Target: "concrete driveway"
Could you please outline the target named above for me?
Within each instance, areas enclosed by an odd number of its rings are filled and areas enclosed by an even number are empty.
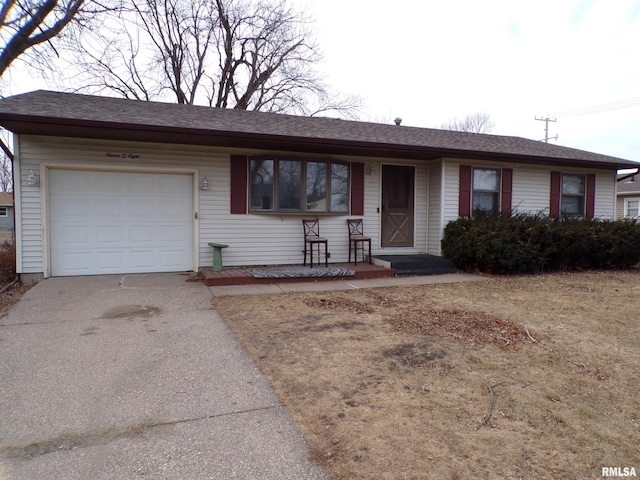
[[[138,275],[47,279],[34,287],[0,321],[0,480],[31,479],[327,479],[325,472],[307,460],[308,451],[299,430],[256,367],[211,306],[211,291],[199,282],[186,282],[187,276],[175,274]]]

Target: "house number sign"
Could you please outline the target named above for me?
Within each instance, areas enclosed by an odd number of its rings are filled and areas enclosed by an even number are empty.
[[[140,154],[128,153],[119,153],[107,152],[104,157],[115,158],[120,158],[137,159],[141,157],[141,155]]]

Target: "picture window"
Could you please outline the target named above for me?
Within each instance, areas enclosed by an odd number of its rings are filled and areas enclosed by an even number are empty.
[[[345,163],[317,160],[273,158],[251,158],[249,168],[250,210],[256,212],[281,212],[348,213],[349,197],[349,165]]]

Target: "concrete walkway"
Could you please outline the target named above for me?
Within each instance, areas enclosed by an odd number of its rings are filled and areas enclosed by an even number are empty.
[[[354,290],[365,288],[384,288],[407,285],[424,285],[486,280],[485,278],[477,275],[461,273],[450,274],[419,276],[407,276],[361,280],[327,280],[312,282],[289,283],[285,282],[260,285],[246,285],[209,287],[214,296],[273,294],[289,292]]]
[[[35,286],[0,321],[0,480],[35,479],[260,479],[326,479],[326,473],[307,460],[308,453],[304,438],[259,371],[211,306],[211,291],[201,283],[186,282],[185,275],[162,274],[48,279]]]

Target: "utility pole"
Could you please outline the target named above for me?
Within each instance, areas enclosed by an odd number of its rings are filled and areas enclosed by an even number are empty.
[[[549,137],[549,132],[548,130],[549,126],[549,122],[557,122],[557,119],[553,118],[551,118],[547,116],[548,117],[542,118],[535,117],[536,122],[537,121],[544,121],[545,123],[545,136],[544,140],[547,144],[550,139],[555,139],[556,141],[558,137],[557,133],[554,137]]]

